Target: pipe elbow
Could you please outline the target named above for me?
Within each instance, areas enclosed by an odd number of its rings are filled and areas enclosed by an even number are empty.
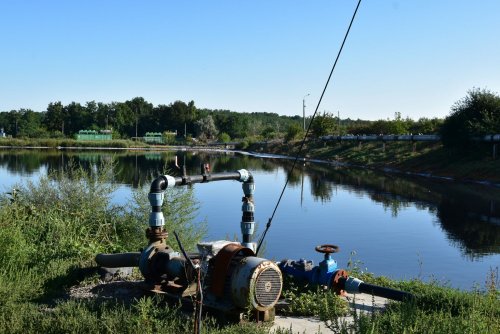
[[[245,169],[241,169],[237,171],[240,175],[240,177],[239,181],[241,182],[248,183],[253,183],[253,177],[251,173],[247,170]]]
[[[151,183],[150,192],[151,193],[157,193],[165,191],[168,187],[173,187],[177,184],[175,178],[169,175],[160,175]]]
[[[167,188],[168,182],[166,176],[162,175],[158,177],[151,183],[150,192],[152,193],[156,193],[161,192]]]

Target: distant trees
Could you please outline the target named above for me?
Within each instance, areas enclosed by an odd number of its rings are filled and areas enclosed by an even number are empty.
[[[227,141],[284,139],[288,141],[303,137],[302,117],[298,116],[289,117],[267,112],[253,113],[243,113],[224,110],[198,109],[193,101],[185,102],[178,100],[167,105],[163,104],[155,106],[140,96],[126,101],[106,103],[91,101],[82,104],[75,102],[64,105],[59,101],[49,103],[45,111],[40,112],[24,109],[0,112],[0,125],[6,133],[15,137],[65,137],[72,136],[82,129],[91,129],[95,130],[112,129],[114,138],[142,137],[147,132],[175,133],[180,137],[198,136],[202,139]],[[444,120],[436,118],[421,118],[416,121],[409,118],[403,118],[399,112],[391,119],[373,121],[345,119],[341,120],[334,114],[325,112],[316,116],[311,124],[311,136],[316,137],[327,135],[358,134],[432,134],[441,133],[446,145],[459,145],[468,141],[471,136],[478,136],[488,133],[500,133],[500,96],[485,89],[472,89],[465,97],[453,105],[450,115]]]
[[[22,136],[23,137],[29,137],[33,138],[46,136],[46,130],[41,126],[42,120],[42,114],[29,109],[20,109],[19,111],[13,110],[8,112],[4,112],[0,113],[0,128],[3,128],[6,133],[12,135],[16,137]]]
[[[473,137],[489,134],[500,133],[500,96],[486,89],[474,88],[467,92],[466,96],[457,102],[452,106],[450,115],[444,120],[441,130],[443,143],[448,146],[457,146],[468,145]]]

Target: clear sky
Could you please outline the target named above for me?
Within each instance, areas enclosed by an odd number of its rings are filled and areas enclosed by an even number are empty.
[[[198,108],[225,109],[243,112],[272,112],[289,115],[302,115],[302,98],[309,93],[306,102],[308,115],[314,110],[358,0],[302,1],[295,0],[209,1],[130,1],[124,0],[46,1],[0,0],[0,111],[24,108],[43,111],[50,102],[124,101],[140,95],[153,104],[168,104],[176,100],[194,101]],[[447,116],[452,105],[474,86],[500,92],[500,0],[363,0],[345,47],[319,111],[340,112],[341,118],[382,119],[393,118],[395,111],[412,118]]]

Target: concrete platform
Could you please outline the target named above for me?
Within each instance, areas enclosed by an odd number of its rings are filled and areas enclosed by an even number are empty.
[[[280,328],[288,331],[293,334],[300,333],[323,333],[327,334],[335,332],[326,326],[324,322],[316,318],[304,317],[299,317],[279,316],[277,315],[275,319],[274,324],[271,328],[271,334]],[[390,300],[380,297],[364,294],[347,294],[345,298],[349,303],[351,310],[355,310],[358,314],[363,313],[370,313],[384,310]],[[348,316],[339,318],[339,323],[348,324],[352,324],[354,318],[350,315]]]

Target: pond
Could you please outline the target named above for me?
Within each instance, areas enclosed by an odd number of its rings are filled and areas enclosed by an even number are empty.
[[[489,186],[383,173],[365,169],[341,167],[317,163],[300,163],[291,174],[292,160],[253,156],[231,152],[217,152],[155,151],[137,152],[33,150],[0,150],[0,191],[7,192],[16,183],[28,179],[35,179],[53,169],[61,169],[71,160],[79,163],[88,168],[98,166],[100,160],[114,158],[117,164],[115,179],[119,186],[112,199],[122,204],[129,200],[132,188],[150,184],[153,177],[166,167],[175,171],[174,163],[175,157],[186,166],[189,175],[198,174],[202,163],[209,162],[213,172],[232,171],[244,168],[252,172],[255,179],[255,219],[258,225],[257,239],[273,212],[287,177],[289,182],[265,241],[264,256],[276,260],[306,258],[319,262],[323,257],[314,251],[315,246],[321,244],[337,244],[342,251],[334,256],[341,268],[346,268],[349,260],[374,274],[406,279],[417,278],[427,281],[435,279],[463,289],[471,289],[478,284],[482,288],[491,270],[497,272],[500,265],[500,189]],[[241,200],[243,193],[239,182],[227,181],[193,185],[194,193],[199,203],[198,220],[206,219],[208,224],[207,240],[240,238]]]

